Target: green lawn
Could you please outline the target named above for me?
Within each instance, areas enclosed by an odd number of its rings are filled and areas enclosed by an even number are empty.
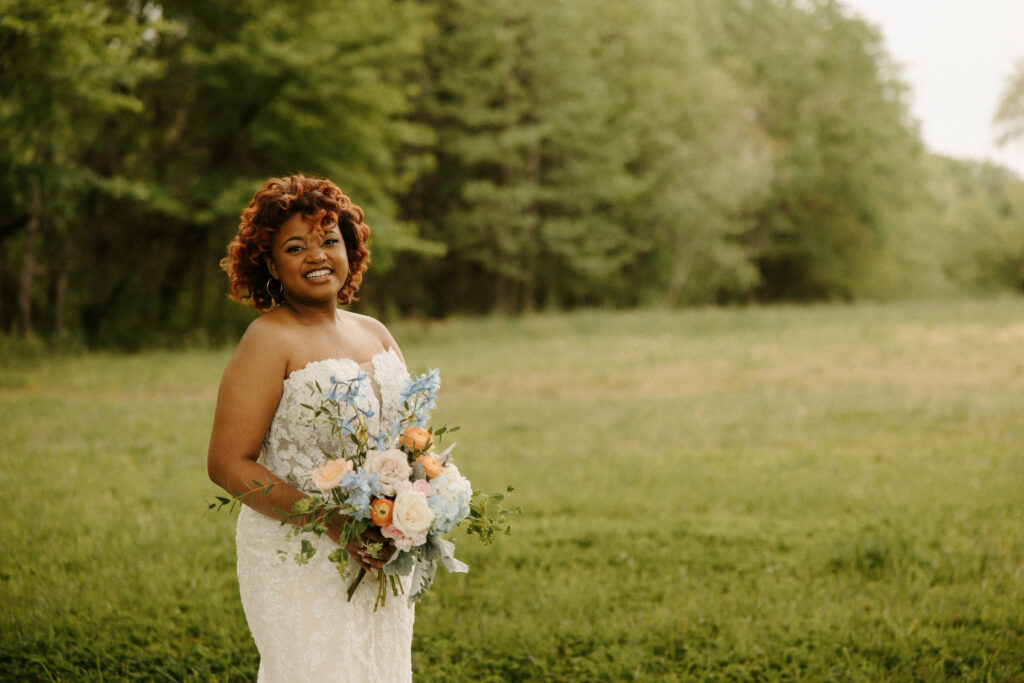
[[[444,383],[435,418],[458,423],[459,467],[483,490],[515,485],[514,502],[524,508],[512,535],[489,549],[461,539],[459,555],[473,567],[468,575],[443,575],[418,609],[413,661],[417,680],[1024,680],[1024,300],[977,303],[571,314],[392,326],[412,369],[440,367]],[[13,680],[254,680],[258,658],[241,613],[234,573],[233,515],[205,512],[216,491],[205,475],[205,452],[217,386],[227,350],[4,361],[0,374],[0,487],[4,512],[0,521],[0,676]]]

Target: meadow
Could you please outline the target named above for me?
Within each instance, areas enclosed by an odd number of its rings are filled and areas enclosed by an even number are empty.
[[[1024,299],[983,302],[580,313],[392,325],[411,368],[440,367],[444,383],[435,417],[459,424],[459,467],[484,491],[515,486],[510,502],[523,508],[512,533],[489,548],[459,537],[459,556],[472,566],[469,575],[444,575],[417,609],[413,670],[418,681],[789,681],[1024,681]],[[0,372],[0,678],[7,680],[254,680],[259,658],[243,620],[234,572],[233,515],[205,510],[218,490],[206,479],[205,454],[219,377],[230,350],[5,357]]]

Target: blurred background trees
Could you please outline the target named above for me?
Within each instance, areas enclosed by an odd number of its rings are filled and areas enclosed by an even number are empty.
[[[375,259],[359,307],[383,315],[519,312],[550,308],[941,296],[1016,291],[1024,287],[1024,183],[1007,169],[928,155],[908,112],[905,89],[876,32],[836,1],[710,0],[325,0],[303,9],[267,1],[0,0],[0,181],[5,199],[0,217],[0,324],[3,330],[127,348],[233,339],[253,314],[225,299],[226,281],[216,265],[252,192],[268,177],[298,172],[332,177],[366,211]],[[1010,140],[1021,133],[1021,85],[1011,85],[997,119]]]

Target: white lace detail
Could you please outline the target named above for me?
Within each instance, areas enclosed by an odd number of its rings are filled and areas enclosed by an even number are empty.
[[[333,377],[344,382],[354,379],[360,371],[366,371],[375,391],[365,391],[355,404],[358,408],[371,411],[372,415],[367,421],[371,433],[380,431],[382,414],[386,424],[395,417],[401,404],[400,392],[410,375],[398,355],[392,349],[378,354],[362,366],[351,359],[330,359],[313,362],[293,372],[284,381],[281,399],[261,449],[260,462],[276,475],[294,482],[300,488],[311,491],[310,477],[312,470],[325,462],[329,454],[334,457],[340,456],[340,442],[326,423],[313,421],[311,411],[301,404],[316,405],[319,401],[319,394],[309,386],[317,382],[322,390],[328,391]],[[350,408],[344,415],[350,418],[356,410]]]
[[[291,559],[300,547],[300,539],[288,539],[280,523],[243,506],[239,516],[236,533],[239,585],[244,612],[261,657],[258,681],[262,683],[281,681],[411,681],[411,643],[414,613],[404,596],[390,596],[385,606],[373,612],[377,579],[368,575],[349,603],[345,598],[349,579],[342,578],[327,557],[337,544],[325,537],[310,537],[318,552],[306,566],[299,566]],[[295,476],[298,487],[308,486],[310,472],[339,448],[327,425],[309,421],[310,411],[300,405],[315,400],[306,383],[317,382],[326,390],[333,376],[347,382],[362,370],[368,373],[379,392],[370,392],[358,405],[373,411],[369,426],[374,430],[394,418],[401,403],[400,390],[410,375],[394,350],[380,353],[363,366],[345,358],[316,361],[292,373],[284,382],[282,396],[261,452],[260,461],[271,471],[281,477]],[[277,551],[284,550],[288,556],[283,561]],[[349,563],[354,578],[356,565]]]

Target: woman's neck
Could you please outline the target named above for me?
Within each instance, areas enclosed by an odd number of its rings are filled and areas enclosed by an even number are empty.
[[[310,304],[292,301],[286,297],[281,306],[290,311],[297,321],[301,324],[315,326],[333,324],[337,321],[337,306],[335,302],[330,302]]]

